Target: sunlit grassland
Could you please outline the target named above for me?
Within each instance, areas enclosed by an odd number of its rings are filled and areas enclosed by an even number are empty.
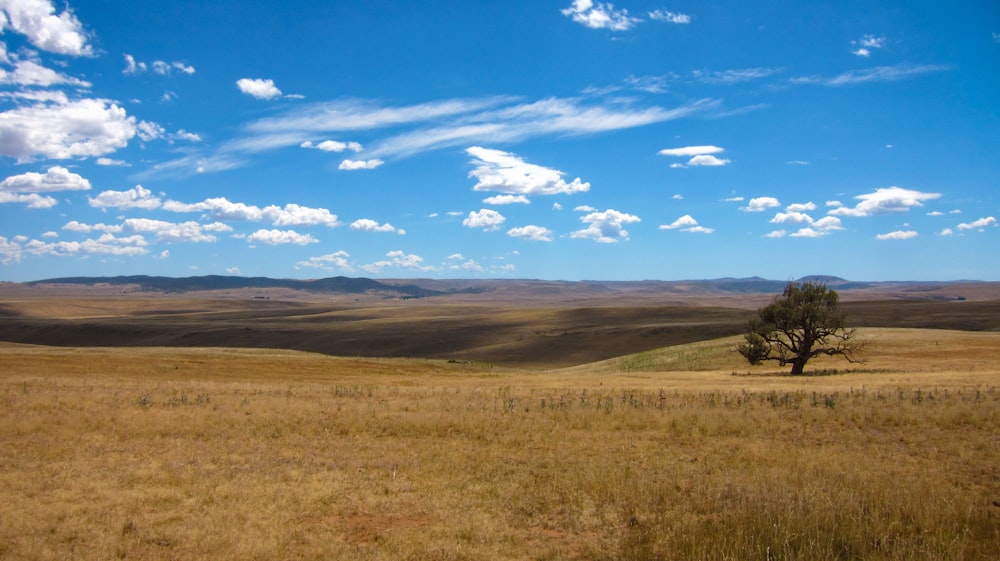
[[[823,360],[810,367],[828,375],[793,378],[737,361],[734,338],[673,347],[558,371],[507,370],[484,363],[336,358],[285,351],[217,349],[65,349],[0,344],[0,559],[943,559],[996,559],[1000,538],[1000,334],[865,329],[870,344],[865,365]]]

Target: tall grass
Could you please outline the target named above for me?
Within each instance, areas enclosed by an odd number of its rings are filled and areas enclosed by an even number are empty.
[[[472,365],[358,362],[348,369],[321,358],[248,356],[240,363],[232,355],[134,354],[132,367],[94,351],[47,361],[44,373],[11,359],[0,381],[0,559],[396,559],[811,560],[994,560],[1000,546],[1000,395],[988,372],[980,385],[890,385],[871,375],[825,379],[822,388],[753,389],[743,378],[727,376],[729,389],[634,388],[627,379],[603,378],[565,385],[512,383],[516,378]],[[272,370],[283,363],[300,374]]]

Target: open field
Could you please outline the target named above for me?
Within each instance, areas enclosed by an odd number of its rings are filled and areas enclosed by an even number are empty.
[[[739,363],[731,350],[736,338],[703,341],[557,369],[523,369],[460,361],[342,358],[284,350],[204,348],[58,348],[0,343],[0,463],[0,559],[870,559],[996,559],[1000,537],[1000,333],[899,329],[863,329],[870,346],[865,365],[818,361],[814,368],[839,374],[793,378]]]
[[[609,285],[510,281],[498,283],[488,291],[409,300],[370,294],[336,294],[270,289],[266,291],[250,289],[181,293],[131,292],[112,286],[52,286],[0,285],[0,341],[63,346],[214,347],[284,348],[337,356],[419,358],[487,362],[504,366],[540,369],[580,365],[669,346],[714,339],[741,333],[754,309],[768,302],[772,294],[708,291],[679,284],[622,283]],[[984,331],[1000,331],[1000,282],[947,285],[907,285],[844,291],[844,307],[854,325],[865,327],[911,327]],[[457,281],[428,283],[430,289],[469,289]]]

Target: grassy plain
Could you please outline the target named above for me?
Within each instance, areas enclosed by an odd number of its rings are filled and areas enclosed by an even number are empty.
[[[465,361],[349,358],[271,349],[179,348],[69,348],[0,344],[0,559],[347,559],[850,560],[996,560],[1000,538],[1000,333],[871,328],[861,332],[871,343],[863,366],[831,361],[809,365],[829,375],[789,378],[769,368],[748,368],[733,352],[735,337],[656,349],[564,369],[519,369]]]

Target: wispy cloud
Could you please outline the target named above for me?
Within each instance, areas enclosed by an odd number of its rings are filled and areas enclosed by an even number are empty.
[[[900,64],[892,66],[881,66],[845,72],[833,77],[812,76],[792,78],[789,83],[800,85],[819,85],[837,87],[876,82],[898,81],[925,74],[948,71],[951,67],[945,65],[923,64]]]

